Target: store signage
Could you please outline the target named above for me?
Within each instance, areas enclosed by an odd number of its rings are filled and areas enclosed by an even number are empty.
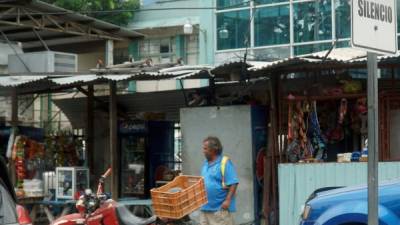
[[[147,132],[147,127],[145,122],[143,121],[125,121],[120,123],[119,128],[120,133],[142,133]]]
[[[352,0],[352,45],[357,48],[361,48],[367,51],[386,54],[395,54],[397,51],[397,15],[396,0]]]

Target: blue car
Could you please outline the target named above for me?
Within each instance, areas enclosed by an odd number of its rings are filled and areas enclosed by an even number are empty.
[[[311,195],[307,201],[302,214],[300,225],[367,225],[368,217],[367,213],[368,209],[367,192],[367,186],[358,186],[356,187],[338,187],[318,189]],[[395,225],[400,224],[400,181],[387,183],[379,185],[379,225]]]

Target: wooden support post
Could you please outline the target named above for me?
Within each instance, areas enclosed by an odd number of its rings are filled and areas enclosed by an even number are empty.
[[[118,156],[119,158],[118,150],[119,152],[118,146],[117,119],[118,121],[117,114],[117,89],[115,81],[111,81],[109,85],[110,89],[109,115],[110,137],[110,155],[112,172],[111,177],[111,185],[112,199],[117,200],[119,196],[119,171],[118,167],[119,161]]]
[[[11,96],[12,105],[11,110],[11,125],[12,127],[16,127],[18,124],[18,98],[17,93],[15,87],[12,91]]]
[[[272,191],[271,189],[272,195],[272,209],[275,216],[275,220],[273,221],[273,225],[276,225],[278,220],[277,203],[278,200],[277,195],[278,195],[277,188],[278,188],[277,181],[277,162],[276,158],[279,157],[278,146],[278,137],[277,118],[278,120],[277,111],[277,98],[276,94],[277,86],[277,78],[272,78],[269,80],[270,84],[269,88],[270,90],[270,118],[272,138],[271,140],[271,149],[269,149],[272,153],[271,167],[272,169],[271,175]]]
[[[86,154],[87,164],[90,169],[91,174],[93,174],[94,170],[94,118],[94,89],[93,85],[88,85],[88,88],[87,93],[88,91],[86,106],[86,116],[87,114],[86,123]]]
[[[11,92],[11,119],[12,133],[13,131],[15,135],[16,134],[17,128],[19,122],[18,115],[18,97],[16,88],[13,88]],[[9,174],[12,184],[16,185],[16,179],[15,165],[12,159],[10,161],[8,169],[9,169]]]

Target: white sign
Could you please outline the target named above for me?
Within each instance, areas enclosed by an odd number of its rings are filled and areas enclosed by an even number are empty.
[[[361,48],[368,51],[387,54],[395,54],[397,51],[397,13],[396,0],[352,0],[352,45],[357,48]]]

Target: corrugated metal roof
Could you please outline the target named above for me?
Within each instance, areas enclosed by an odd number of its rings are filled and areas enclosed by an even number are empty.
[[[251,65],[252,65],[252,67],[248,69],[251,71],[256,71],[270,69],[275,69],[279,67],[284,67],[292,65],[294,65],[302,63],[319,63],[322,61],[318,59],[300,58],[288,58],[284,59],[275,61],[262,63],[258,62],[257,63],[251,62],[248,63]]]
[[[0,76],[0,87],[15,87],[26,84],[44,80],[47,79],[47,76],[25,76],[21,75],[23,76]]]
[[[99,77],[97,75],[89,74],[87,75],[79,75],[71,76],[60,78],[55,78],[51,79],[53,82],[59,85],[68,85],[76,83],[85,82],[90,82],[95,80]]]
[[[0,87],[18,87],[30,83],[46,81],[48,82],[38,84],[35,88],[46,90],[58,86],[62,87],[62,86],[78,84],[83,85],[96,82],[118,81],[135,80],[156,80],[169,79],[179,77],[179,79],[194,78],[210,78],[209,71],[201,69],[208,69],[212,67],[198,66],[180,66],[176,68],[172,68],[162,69],[156,72],[142,72],[126,74],[56,74],[54,73],[41,75],[36,73],[28,75],[24,74],[5,76],[0,77]]]
[[[327,58],[327,60],[340,61],[349,61],[367,57],[367,52],[363,50],[352,48],[334,48],[330,53]],[[314,53],[301,56],[300,58],[316,58],[321,59],[325,58],[325,57],[329,50],[325,50],[327,51],[322,51]]]

